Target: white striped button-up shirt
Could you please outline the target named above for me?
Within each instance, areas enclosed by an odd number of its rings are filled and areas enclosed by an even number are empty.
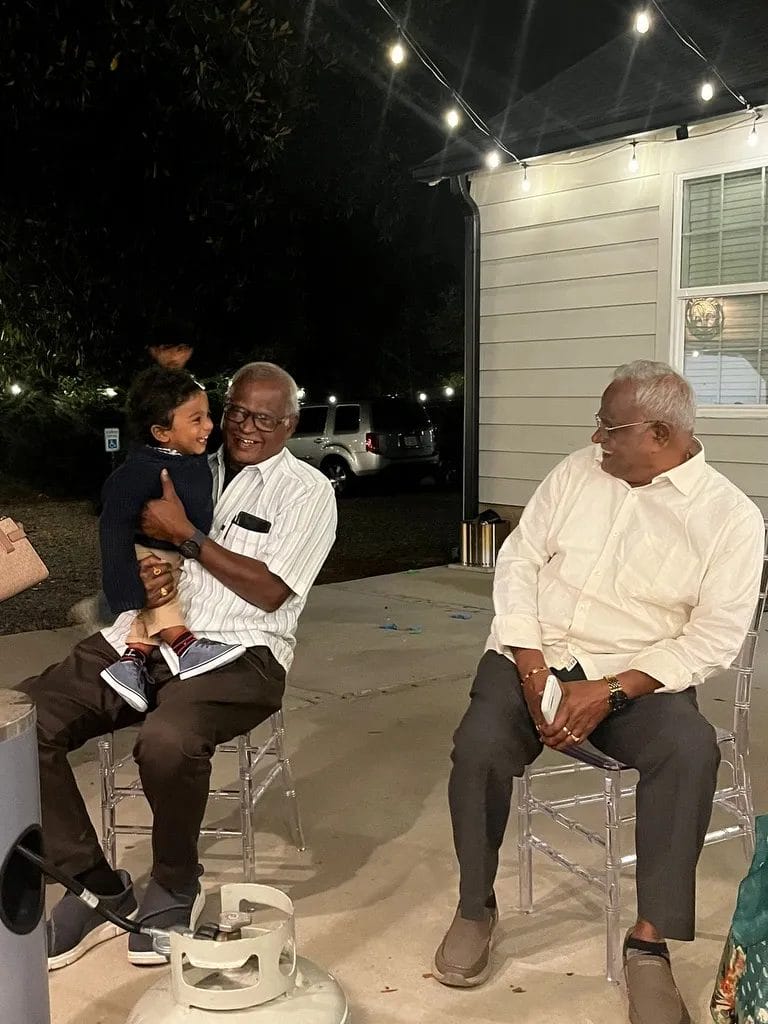
[[[635,488],[602,470],[599,445],[567,456],[544,480],[525,509],[519,525],[501,547],[494,582],[494,617],[487,648],[512,658],[511,647],[541,649],[550,667],[570,667],[576,659],[590,679],[629,670],[640,670],[662,683],[662,691],[678,691],[699,683],[716,670],[729,666],[738,652],[756,609],[763,555],[764,525],[759,508],[726,478],[706,463],[703,449],[685,463],[655,478],[649,485]]]
[[[240,643],[248,647],[266,645],[287,672],[293,660],[296,626],[310,589],[335,540],[337,512],[333,487],[322,473],[295,458],[286,448],[279,453],[262,463],[243,468],[224,489],[225,469],[223,449],[209,457],[213,476],[214,520],[209,537],[223,548],[265,563],[270,572],[279,577],[292,591],[280,608],[272,612],[264,611],[231,591],[194,559],[185,560],[178,590],[187,628],[197,636],[227,643]],[[129,627],[136,612],[124,612],[102,634],[119,653],[124,649]],[[233,524],[239,512],[246,512],[271,524],[268,532],[258,532]]]

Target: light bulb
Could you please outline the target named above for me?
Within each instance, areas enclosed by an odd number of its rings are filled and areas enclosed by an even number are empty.
[[[523,179],[521,183],[521,188],[523,192],[528,193],[531,188],[531,184],[528,178],[527,169],[527,165],[523,163]]]
[[[328,400],[329,404],[333,405],[337,403],[337,396],[333,395],[329,395]]]
[[[692,358],[699,358],[700,354],[699,350],[693,350],[691,354],[692,354]]]
[[[22,391],[21,385],[17,383],[14,383],[10,385],[9,391],[15,396],[18,396]]]
[[[457,128],[460,123],[461,119],[459,112],[456,108],[451,108],[445,113],[444,118],[446,123],[451,130]]]
[[[636,15],[634,26],[635,30],[640,34],[644,34],[648,32],[651,22],[647,11],[643,10]]]
[[[757,123],[755,120],[749,133],[747,143],[753,147],[757,145],[758,142]]]
[[[486,165],[489,169],[493,170],[499,167],[501,162],[501,157],[498,150],[494,149],[489,151],[485,159]]]
[[[444,395],[449,398],[454,396],[455,392],[454,388],[450,386],[444,387]]]
[[[405,60],[406,56],[405,48],[401,42],[398,42],[391,46],[389,53],[389,57],[392,64],[396,66],[402,65]]]
[[[418,400],[423,403],[427,401],[427,394],[423,392],[418,393]]]
[[[628,165],[628,168],[631,173],[637,173],[639,169],[639,164],[636,153],[636,144],[634,141],[632,144],[632,153],[631,158]]]
[[[103,391],[104,396],[108,398],[114,398],[117,396],[117,392],[114,388],[110,387],[105,387]]]
[[[705,101],[709,101],[713,98],[714,94],[714,88],[710,81],[705,81],[702,86],[700,92],[701,98]]]
[[[306,397],[306,392],[304,388],[297,388],[297,397],[299,401],[303,401]]]

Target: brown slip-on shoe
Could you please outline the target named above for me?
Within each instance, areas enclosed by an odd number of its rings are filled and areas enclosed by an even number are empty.
[[[489,976],[491,969],[490,952],[493,933],[498,921],[498,911],[495,907],[485,920],[477,921],[463,918],[457,910],[451,925],[436,952],[433,961],[433,972],[436,979],[445,985],[455,987],[472,987],[482,984]]]
[[[623,951],[623,960],[629,1007],[629,1019],[632,1024],[691,1024],[691,1018],[675,983],[670,965],[665,957],[646,953],[627,957],[627,943],[631,935],[631,928],[625,937]]]

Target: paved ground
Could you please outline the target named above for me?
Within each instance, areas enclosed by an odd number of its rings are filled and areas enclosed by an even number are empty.
[[[300,953],[334,970],[349,995],[355,1024],[456,1024],[460,1022],[542,1024],[615,1024],[626,1019],[622,992],[603,981],[603,934],[599,902],[568,875],[535,860],[537,905],[531,918],[516,913],[517,879],[514,820],[504,848],[498,890],[503,913],[492,978],[481,990],[446,990],[429,977],[431,956],[454,910],[456,877],[445,794],[451,733],[466,705],[469,676],[482,649],[490,616],[490,576],[443,568],[320,587],[314,591],[302,623],[298,658],[290,682],[287,722],[310,853],[296,853],[281,824],[281,801],[272,793],[263,808],[259,861],[263,880],[286,890],[296,902]],[[697,1021],[707,1021],[706,1007],[745,860],[739,842],[707,848],[700,866],[698,939],[695,944],[673,944],[678,980]],[[128,1009],[159,974],[130,967],[125,959],[125,940],[119,938],[51,977],[53,1024],[123,1024]],[[6,683],[42,666],[71,642],[72,633],[0,638],[0,658]],[[768,658],[763,654],[755,691],[752,768],[758,811],[766,806],[768,775],[764,739],[768,722]],[[209,889],[238,875],[237,846],[222,841],[204,851]],[[728,721],[732,682],[727,677],[707,683],[702,702],[706,713],[719,722]],[[140,839],[122,845],[124,864],[142,884],[148,865],[148,843]],[[97,815],[98,781],[92,749],[77,756],[79,778]],[[634,911],[631,874],[625,888],[623,917],[629,922]],[[418,634],[378,629],[388,618],[400,626],[422,626]],[[220,780],[234,779],[234,767],[220,755],[216,768]],[[577,851],[566,836],[565,850]],[[459,610],[471,619],[451,618]]]

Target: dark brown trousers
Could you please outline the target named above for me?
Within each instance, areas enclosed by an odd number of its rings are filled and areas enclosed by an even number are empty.
[[[281,707],[286,675],[267,647],[250,648],[238,661],[186,681],[172,676],[158,650],[147,661],[156,688],[147,714],[134,711],[100,677],[100,671],[115,660],[115,652],[99,633],[80,642],[66,659],[18,686],[34,700],[37,709],[43,832],[46,853],[59,868],[74,875],[94,866],[102,856],[100,844],[75,780],[67,755],[91,739],[130,726],[139,727],[134,753],[145,794],[153,812],[153,877],[168,890],[188,886],[197,876],[197,845],[208,794],[212,755],[217,745],[229,741],[259,724]]]

